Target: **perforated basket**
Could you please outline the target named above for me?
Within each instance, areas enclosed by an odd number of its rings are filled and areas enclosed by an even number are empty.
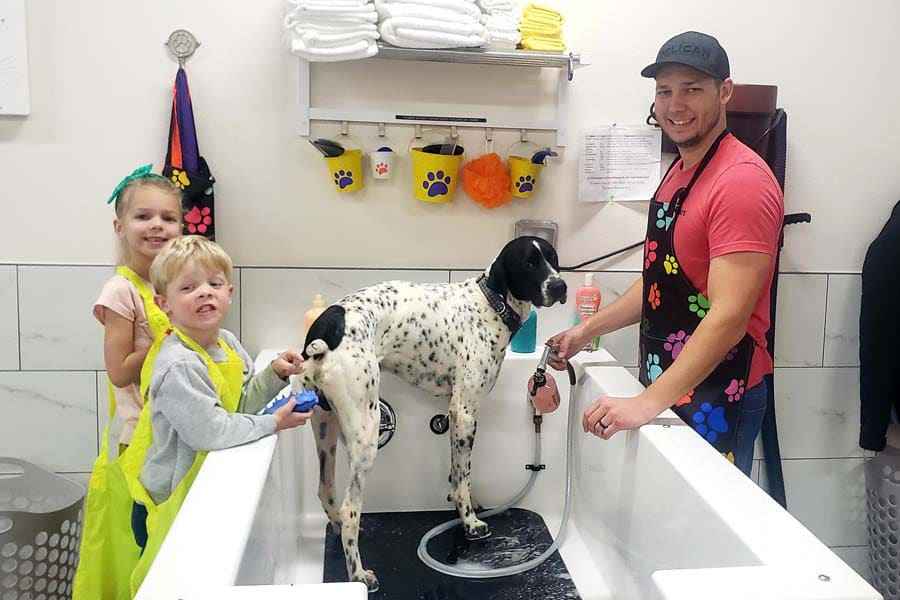
[[[867,462],[865,470],[867,493],[867,508],[869,540],[869,562],[872,585],[884,596],[884,600],[900,600],[900,451],[894,450],[888,447]]]
[[[80,539],[84,490],[80,485],[25,461],[7,457],[0,457],[0,600],[67,600],[71,598],[73,576],[77,565]]]

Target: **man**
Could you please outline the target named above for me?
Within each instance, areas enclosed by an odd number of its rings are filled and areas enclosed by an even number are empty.
[[[784,209],[780,186],[764,161],[727,131],[725,107],[734,91],[727,54],[714,37],[696,32],[687,32],[671,38],[641,75],[656,80],[655,116],[663,130],[678,147],[680,158],[671,165],[650,204],[642,278],[617,300],[577,326],[551,338],[561,358],[570,358],[592,338],[640,321],[640,379],[647,389],[635,398],[600,397],[584,412],[583,429],[606,440],[619,431],[641,427],[669,407],[748,475],[752,465],[754,442],[761,426],[767,397],[763,376],[774,369],[766,348],[765,334],[769,327],[769,297]]]

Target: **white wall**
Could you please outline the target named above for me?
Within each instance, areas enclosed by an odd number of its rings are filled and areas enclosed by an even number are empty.
[[[571,263],[642,238],[644,206],[581,206],[575,199],[577,145],[569,146],[562,161],[550,168],[537,197],[488,212],[459,192],[449,207],[414,202],[407,178],[374,184],[351,199],[333,193],[320,157],[293,129],[295,63],[280,43],[281,0],[248,3],[203,1],[138,3],[95,0],[75,3],[49,0],[27,3],[33,114],[28,118],[0,118],[0,163],[4,177],[4,218],[0,220],[0,261],[106,263],[112,259],[111,209],[103,203],[117,180],[139,164],[163,161],[174,64],[163,43],[172,29],[188,28],[203,44],[188,65],[201,146],[215,173],[220,239],[239,265],[298,265],[429,267],[480,267],[511,234],[513,221],[523,217],[553,218],[560,223],[562,261]],[[814,224],[790,231],[783,268],[804,271],[858,271],[864,250],[900,193],[895,166],[900,125],[894,103],[900,83],[890,83],[895,49],[892,32],[900,17],[900,5],[890,0],[856,3],[812,1],[740,3],[702,0],[680,6],[667,2],[578,2],[558,1],[567,16],[566,38],[572,50],[592,53],[595,65],[576,72],[570,128],[610,122],[642,122],[652,97],[652,84],[637,74],[668,36],[691,27],[716,34],[728,50],[737,82],[778,84],[780,105],[789,112],[788,211],[812,211]],[[500,91],[492,90],[493,73],[476,66],[379,63],[315,66],[314,83],[354,68],[385,74],[373,90],[350,78],[325,90],[340,102],[358,102],[412,81],[424,97],[444,78],[482,104],[509,101],[510,78],[504,75]],[[399,147],[411,137],[411,127],[394,127],[388,132]],[[463,135],[472,156],[481,150],[480,131]],[[374,129],[353,126],[351,133],[374,145]],[[332,134],[336,127],[321,123],[313,133]],[[515,70],[515,77],[535,78],[532,70]],[[502,151],[513,138],[508,133],[496,143]],[[636,254],[623,265],[637,267]],[[531,137],[552,142],[552,134]]]

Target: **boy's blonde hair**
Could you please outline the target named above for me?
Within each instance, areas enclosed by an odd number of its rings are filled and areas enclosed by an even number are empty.
[[[182,193],[169,178],[158,177],[142,177],[131,180],[119,193],[115,203],[116,218],[122,220],[128,213],[132,201],[137,191],[143,188],[154,188],[177,199],[179,207],[178,213],[180,223],[183,219],[184,211],[183,206]],[[117,240],[117,265],[126,265],[130,259],[130,250],[124,237]]]
[[[157,294],[165,295],[167,286],[181,273],[190,260],[194,260],[210,272],[217,271],[224,273],[227,281],[231,284],[232,261],[225,251],[217,244],[202,236],[194,235],[190,235],[170,239],[154,259],[150,269],[151,282]]]

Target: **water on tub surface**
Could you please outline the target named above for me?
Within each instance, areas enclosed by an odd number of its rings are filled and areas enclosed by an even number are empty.
[[[380,589],[368,597],[373,600],[522,600],[534,598],[545,600],[567,600],[580,598],[563,561],[558,552],[537,568],[516,576],[482,580],[455,578],[434,571],[419,560],[416,551],[420,538],[433,527],[458,516],[454,511],[432,511],[428,512],[403,512],[363,514],[359,541],[361,557],[366,568],[374,570],[380,582]],[[488,519],[493,534],[485,540],[469,541],[465,539],[461,528],[457,527],[431,540],[428,548],[432,558],[448,564],[481,568],[511,566],[540,555],[552,542],[551,535],[539,514],[524,509],[513,509]],[[339,582],[347,580],[344,556],[339,535],[332,532],[329,525],[326,535],[323,582]]]

